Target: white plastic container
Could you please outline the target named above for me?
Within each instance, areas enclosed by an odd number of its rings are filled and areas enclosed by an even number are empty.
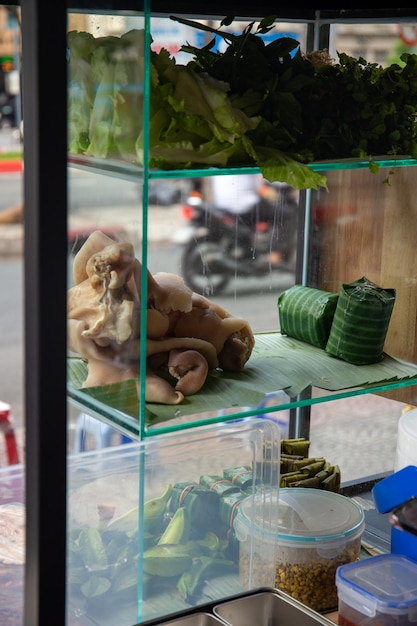
[[[400,418],[398,423],[397,446],[396,452],[395,471],[397,471],[409,465],[417,465],[417,408],[404,413]]]

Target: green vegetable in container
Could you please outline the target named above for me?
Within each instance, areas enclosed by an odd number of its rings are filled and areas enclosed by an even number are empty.
[[[89,147],[89,132],[90,116],[94,101],[94,88],[91,67],[91,57],[97,40],[90,33],[84,32],[70,31],[68,35],[68,46],[71,51],[69,61],[68,119],[68,148],[71,153],[82,153]]]
[[[213,577],[237,572],[237,566],[233,561],[221,558],[214,558],[202,556],[194,561],[190,569],[182,574],[177,583],[177,588],[181,596],[186,600],[191,602],[195,601],[195,597],[204,581]]]
[[[192,564],[192,557],[183,545],[179,544],[165,544],[161,545],[156,545],[149,548],[143,553],[143,570],[148,574],[166,577],[172,577],[180,575],[189,569]]]

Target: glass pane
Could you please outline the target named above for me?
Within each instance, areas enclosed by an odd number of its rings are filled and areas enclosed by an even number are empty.
[[[136,400],[132,418],[137,426],[139,413],[140,309],[142,282],[142,255],[146,260],[146,200],[142,211],[143,170],[141,166],[143,134],[145,67],[144,63],[145,34],[143,17],[137,14],[103,15],[82,13],[69,15],[68,26],[69,81],[68,100],[68,140],[69,158],[68,181],[69,205],[68,230],[68,342],[70,371],[76,372],[69,382],[81,395],[87,405],[93,388],[104,387],[112,399],[128,394]],[[107,400],[105,405],[111,405],[113,400]]]
[[[173,272],[181,275],[191,290],[215,301],[227,311],[236,316],[245,314],[254,332],[278,330],[276,298],[282,290],[294,284],[295,274],[299,192],[285,185],[269,184],[260,174],[236,175],[173,180],[151,181],[160,184],[160,197],[157,187],[149,211],[149,267],[152,272],[166,271],[169,266]],[[170,206],[166,206],[161,197],[165,190],[171,195]],[[259,307],[259,296],[264,299]]]
[[[354,396],[362,386],[364,392],[408,386],[417,369],[412,364],[396,370],[398,355],[393,355],[394,370],[372,371],[351,368],[348,383],[336,366],[331,374],[321,372],[321,355],[302,354],[296,365],[280,352],[278,297],[297,282],[337,292],[343,280],[345,257],[337,252],[341,273],[330,284],[325,276],[316,276],[316,264],[327,262],[325,246],[329,245],[329,254],[334,254],[339,235],[330,244],[321,240],[320,207],[316,208],[316,197],[342,205],[345,191],[334,189],[333,180],[339,171],[352,171],[352,180],[362,175],[375,182],[367,159],[351,159],[330,163],[313,163],[311,169],[328,175],[330,192],[301,193],[287,185],[267,183],[256,168],[209,170],[204,163],[199,169],[157,169],[155,165],[166,165],[164,153],[153,152],[154,138],[164,120],[166,97],[159,101],[155,91],[150,104],[150,152],[152,168],[141,183],[141,159],[146,141],[137,127],[131,128],[128,151],[118,124],[96,124],[98,119],[105,122],[108,83],[103,81],[97,93],[105,98],[93,106],[89,131],[99,129],[101,139],[71,154],[70,161],[78,167],[70,176],[76,180],[81,176],[92,176],[91,186],[101,208],[94,217],[94,227],[102,228],[106,201],[115,193],[133,198],[133,213],[116,210],[113,215],[121,219],[126,238],[133,246],[137,264],[142,263],[142,287],[147,281],[147,377],[141,376],[141,389],[148,403],[140,403],[142,422],[137,424],[138,407],[135,388],[125,388],[118,398],[104,393],[102,384],[86,398],[74,383],[78,375],[86,376],[86,363],[70,364],[71,398],[136,437],[142,427],[181,428],[201,419],[220,420],[226,408],[232,418],[242,410],[260,415],[265,408],[264,395],[285,389],[294,407],[322,403],[321,390],[329,398]],[[180,43],[202,47],[213,37],[214,50],[223,45],[216,31],[220,23],[204,21],[189,26],[180,16],[171,19],[158,16],[150,20],[153,86],[158,65],[159,98],[163,92],[165,63],[167,75],[188,58]],[[194,342],[203,341],[217,351],[217,360],[210,361],[209,371],[202,389],[186,393],[185,401],[181,398],[186,376],[178,374],[177,363],[166,360],[174,344],[183,351],[191,333]],[[228,374],[225,366],[218,367],[218,328],[235,327],[237,318],[244,318],[240,331],[252,345],[247,363]],[[384,156],[381,161],[375,158],[374,167],[379,167],[379,177],[391,179],[390,168],[397,171],[409,164],[411,172],[416,162],[403,157],[398,160]],[[114,34],[110,45],[121,44],[123,32],[133,25],[120,16],[107,24]],[[295,37],[306,46],[306,26],[280,24],[276,29],[280,35]],[[138,98],[137,91],[125,93],[120,73],[115,74],[116,103],[129,104],[129,98]],[[69,102],[79,106],[81,77],[77,75]],[[212,320],[220,312],[218,325],[195,328],[198,315]],[[267,412],[281,408],[281,402],[268,395]],[[248,24],[236,21],[228,29],[240,33]],[[102,36],[103,23],[94,18],[94,33]],[[369,232],[373,248],[378,246],[378,237]],[[235,347],[236,337],[232,331],[227,337]],[[310,357],[315,366],[302,370]],[[135,213],[135,198],[144,211]],[[75,185],[71,182],[70,192],[75,198]],[[163,122],[165,140],[170,134]],[[70,115],[70,126],[79,119]],[[171,157],[176,151],[167,149]],[[120,70],[120,58],[115,66]]]
[[[415,231],[416,209],[414,187],[414,168],[382,169],[375,175],[366,170],[328,172],[330,193],[313,193],[311,235],[308,281],[312,286],[331,291],[337,291],[342,283],[349,283],[363,276],[384,288],[395,288],[396,298],[384,347],[385,352],[394,357],[416,363],[415,340]],[[352,452],[343,462],[342,475],[345,480],[352,480],[364,475],[376,474],[393,469],[396,452],[396,436],[398,420],[407,405],[413,405],[417,402],[416,387],[412,386],[380,394],[314,406],[311,418],[311,438],[317,441],[322,449],[328,449],[336,459],[339,455],[339,446],[349,445]],[[362,424],[362,436],[352,435],[352,420],[353,414],[356,422]]]
[[[107,447],[103,425],[85,414],[76,427],[95,436],[103,435],[103,448],[70,456],[68,462],[68,624],[78,618],[87,623],[128,626],[241,592],[259,585],[260,570],[264,585],[273,586],[275,579],[275,565],[273,541],[268,551],[260,550],[261,542],[277,515],[278,489],[276,478],[279,471],[279,429],[272,421],[255,419],[224,427],[220,425],[188,430],[187,437],[180,434],[152,438],[140,443]],[[234,526],[238,503],[247,499],[253,503],[250,514],[243,520],[240,534],[235,533]],[[251,533],[247,532],[254,522],[257,526],[259,554],[253,553]],[[247,556],[239,574],[239,541],[245,542]],[[256,570],[251,558],[262,562],[263,567]],[[261,511],[269,512],[262,519]]]

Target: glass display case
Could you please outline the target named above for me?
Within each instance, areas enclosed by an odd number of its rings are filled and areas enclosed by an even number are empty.
[[[187,440],[201,447],[192,473],[177,480],[198,480],[211,453],[203,443],[206,432],[216,432],[218,451],[226,449],[233,432],[271,430],[261,444],[250,435],[237,449],[236,467],[259,463],[259,449],[272,440],[276,449],[278,414],[290,411],[289,435],[308,436],[311,411],[334,400],[374,395],[413,404],[416,395],[414,239],[415,204],[412,183],[417,160],[408,155],[384,154],[311,162],[302,172],[312,184],[289,185],[288,169],[283,181],[243,140],[247,152],[219,165],[213,149],[198,161],[189,161],[199,135],[202,154],[209,139],[237,144],[236,126],[256,124],[253,118],[238,114],[230,127],[230,105],[210,81],[202,85],[180,70],[195,49],[205,47],[219,25],[226,8],[213,5],[202,15],[182,1],[168,11],[165,6],[82,2],[54,10],[54,28],[42,22],[42,1],[22,0],[23,58],[23,107],[25,123],[25,209],[26,389],[26,508],[28,517],[25,592],[25,623],[40,623],[52,617],[61,623],[112,623],[112,616],[86,612],[84,605],[67,617],[76,584],[93,596],[91,581],[70,580],[73,508],[67,489],[74,479],[74,465],[67,462],[69,423],[83,413],[136,442],[118,451],[122,459],[131,445],[139,484],[133,487],[139,521],[148,496],[139,485],[154,466],[153,452],[180,440],[183,457],[189,454]],[[341,289],[366,278],[382,291],[396,292],[382,359],[359,365],[331,356],[322,348],[281,332],[278,298],[296,285],[338,295]],[[236,206],[246,197],[240,185],[246,176],[257,183],[272,206],[274,233],[288,228],[284,243],[292,242],[287,251],[273,249],[274,238],[269,231],[261,269],[238,272],[239,254],[248,254],[247,263],[258,262],[265,233],[260,226],[246,248],[239,238],[244,228],[235,216],[231,223],[235,246],[214,249],[226,231],[226,225],[211,238],[196,229],[187,243],[202,239],[195,257],[185,257],[186,245],[174,238],[181,225],[181,209],[201,206],[203,231],[212,225],[208,207],[214,198],[213,181],[221,178],[234,192]],[[331,24],[347,21],[414,22],[416,10],[280,10],[274,30],[257,33],[286,41],[299,39],[307,51],[328,46]],[[144,533],[135,537],[139,556],[134,581],[134,614],[126,616],[126,624],[147,620],[142,564]],[[193,90],[205,97],[195,105],[189,126],[173,128]],[[231,3],[226,13],[235,15],[231,28],[248,28],[253,11]],[[61,70],[53,78],[45,71],[52,50]],[[200,279],[201,294],[189,287],[191,266]],[[262,18],[277,11],[266,2],[255,10]],[[216,280],[220,265],[228,281],[221,291]],[[167,462],[175,475],[182,462],[175,457]],[[263,486],[276,485],[276,475],[268,471]],[[201,29],[184,24],[191,16],[205,26]],[[223,460],[212,464],[215,475],[225,469]],[[211,97],[226,108],[213,114]],[[194,372],[204,372],[198,383],[192,382]],[[49,545],[53,518],[54,546]],[[192,128],[194,145],[186,133]],[[178,50],[184,43],[191,51]]]

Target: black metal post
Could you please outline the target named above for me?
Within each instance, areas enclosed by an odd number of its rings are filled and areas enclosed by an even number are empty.
[[[66,279],[67,275],[66,156],[66,3],[51,3],[47,0],[21,0],[22,20],[22,76],[24,135],[24,228],[25,232],[24,261],[25,335],[26,492],[26,557],[24,626],[42,626],[47,623],[65,624],[66,486]]]

